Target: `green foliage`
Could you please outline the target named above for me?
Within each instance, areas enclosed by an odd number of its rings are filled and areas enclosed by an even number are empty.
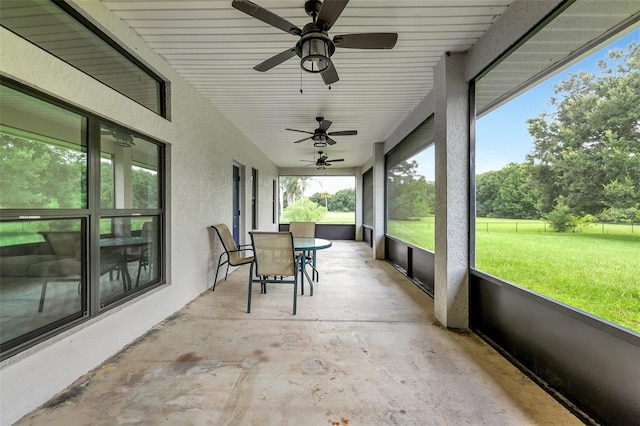
[[[602,211],[598,216],[600,220],[604,222],[615,223],[629,223],[640,222],[640,208],[636,207],[624,208],[620,208],[612,207]]]
[[[286,209],[283,212],[282,216],[283,222],[301,221],[304,222],[317,222],[326,214],[327,210],[325,207],[320,206],[307,198],[303,198],[288,205]]]
[[[553,230],[557,232],[564,232],[575,229],[576,227],[577,216],[572,213],[570,207],[560,200],[553,210],[543,217],[548,221],[548,222]]]
[[[325,200],[322,198],[321,193],[315,192],[317,193],[315,193],[309,197],[308,196],[309,200],[310,200],[319,205],[323,205],[325,204]]]
[[[511,163],[500,170],[487,172],[476,176],[476,214],[481,217],[524,218],[537,218],[537,195],[534,189],[529,184],[530,175],[529,170],[531,165]]]
[[[349,188],[347,189],[339,190],[333,195],[328,198],[328,211],[342,211],[346,212],[351,211],[355,211],[355,188]]]
[[[86,152],[79,150],[75,150],[20,137],[15,137],[5,133],[0,133],[0,171],[2,178],[0,182],[0,208],[86,208]]]
[[[414,161],[405,161],[397,165],[389,170],[387,185],[388,214],[389,220],[403,220],[416,219],[433,214],[435,203],[435,182],[427,182],[424,176],[417,175],[418,162]]]
[[[159,206],[158,195],[158,190],[159,186],[157,173],[137,167],[132,169],[133,207],[137,209],[156,208]]]

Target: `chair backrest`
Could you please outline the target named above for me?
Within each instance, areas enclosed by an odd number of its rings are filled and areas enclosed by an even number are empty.
[[[295,256],[293,242],[293,237],[291,232],[270,232],[255,231],[250,232],[255,259],[256,276],[294,276],[296,272],[295,263]]]
[[[71,258],[80,259],[81,255],[81,231],[41,231],[40,233],[44,238],[54,255],[59,259]]]
[[[299,238],[315,238],[315,232],[316,222],[290,222],[289,229],[293,236]]]
[[[218,224],[212,226],[216,231],[225,251],[229,252],[230,251],[237,251],[238,248],[228,227],[224,224]]]

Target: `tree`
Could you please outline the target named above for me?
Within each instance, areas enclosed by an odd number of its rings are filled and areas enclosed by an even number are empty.
[[[327,192],[324,192],[320,194],[320,198],[322,198],[323,199],[325,204],[325,208],[329,209],[328,208],[328,201],[332,196],[333,195]]]
[[[281,197],[284,209],[290,204],[302,198],[306,189],[308,186],[311,178],[302,176],[280,176],[280,183]]]
[[[534,140],[532,152],[526,158],[531,167],[531,184],[536,188],[538,195],[538,207],[544,215],[560,207],[559,199],[574,214],[581,216],[586,214],[597,215],[605,210],[637,208],[640,203],[640,43],[634,41],[624,50],[613,50],[609,52],[608,59],[599,61],[600,74],[596,75],[584,72],[569,75],[569,79],[554,86],[554,93],[561,96],[551,99],[551,104],[557,107],[556,112],[542,114],[527,121],[530,134]]]
[[[435,203],[435,186],[434,182],[428,182],[424,176],[417,175],[417,170],[418,164],[416,160],[402,162],[390,169],[388,175],[387,187],[388,193],[388,215],[390,220],[404,220],[415,219],[433,214]]]
[[[350,188],[337,191],[331,198],[328,202],[327,206],[329,211],[343,211],[347,212],[351,211],[355,211],[355,189]]]
[[[537,217],[536,205],[537,195],[529,183],[530,177],[530,165],[526,164],[510,163],[502,169],[481,174],[476,177],[476,215],[482,217],[519,218],[532,218]]]
[[[15,137],[5,133],[0,133],[0,163],[1,167],[0,192],[0,208],[81,208],[86,207],[86,153],[78,146],[78,150],[20,137]]]

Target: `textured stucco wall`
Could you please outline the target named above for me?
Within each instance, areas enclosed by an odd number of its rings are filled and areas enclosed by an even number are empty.
[[[464,78],[465,54],[453,54],[443,56],[435,68],[435,101],[438,106],[434,119],[436,196],[435,217],[435,266],[434,311],[437,320],[447,327],[454,328],[467,328],[468,321],[469,197],[469,116],[468,85]]]
[[[236,162],[245,166],[245,191],[244,230],[250,230],[251,168],[259,169],[259,229],[277,229],[272,222],[272,181],[278,177],[278,168],[230,122],[216,109],[175,73],[162,58],[154,54],[137,35],[98,1],[78,1],[83,13],[105,30],[171,83],[171,121],[166,120],[6,30],[0,27],[0,73],[41,91],[169,144],[169,202],[168,209],[169,269],[168,284],[5,361],[0,366],[1,424],[9,424],[39,405],[155,325],[211,286],[220,244],[212,239],[206,227],[216,223],[231,223],[232,165]]]

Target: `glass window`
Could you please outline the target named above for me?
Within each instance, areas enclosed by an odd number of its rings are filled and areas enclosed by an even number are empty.
[[[164,116],[164,82],[123,50],[116,48],[116,44],[89,22],[63,2],[35,0],[2,0],[0,4],[1,25],[6,28],[119,92],[158,114]]]
[[[101,197],[101,208],[106,209],[112,208],[123,209],[155,209],[159,207],[159,176],[158,172],[160,151],[158,145],[117,127],[103,124],[101,128]]]
[[[567,68],[548,73],[546,79],[510,96],[487,95],[493,90],[507,64],[490,71],[476,83],[483,94],[477,106],[480,115],[476,123],[476,186],[475,267],[508,281],[635,331],[640,331],[640,263],[640,142],[640,30],[637,23],[623,34],[569,64]],[[541,50],[540,43],[556,35],[552,28],[547,34],[544,27],[523,49]],[[584,39],[571,39],[571,44],[592,42],[593,33],[609,27],[589,27]],[[569,16],[590,14],[577,2],[564,12]],[[554,28],[562,25],[562,14],[553,24]],[[523,60],[521,55],[510,60],[517,62]]]
[[[54,328],[61,323],[81,317],[86,311],[86,276],[84,267],[86,258],[84,246],[85,221],[81,219],[57,219],[53,220],[4,220],[0,222],[0,309],[0,344],[2,351],[25,341],[36,335]]]
[[[2,113],[0,117],[0,172],[2,176],[0,180],[0,207],[6,209],[58,209],[87,208],[86,175],[87,165],[86,132],[86,118],[4,86],[0,86],[0,98],[2,102]]]
[[[280,223],[288,223],[292,221],[310,221],[322,224],[355,224],[355,176],[280,176],[280,183],[281,199],[282,205]]]
[[[164,218],[162,190],[162,169],[164,150],[161,144],[142,138],[123,128],[101,124],[99,119],[55,100],[45,101],[46,97],[11,81],[3,78],[0,87],[0,284],[0,358],[4,359],[33,344],[44,335],[53,334],[120,302],[134,297],[146,289],[162,283],[162,225]],[[99,194],[97,203],[88,202],[88,194]],[[87,129],[102,129],[101,134],[93,136]],[[90,164],[100,164],[96,170],[91,170]]]

